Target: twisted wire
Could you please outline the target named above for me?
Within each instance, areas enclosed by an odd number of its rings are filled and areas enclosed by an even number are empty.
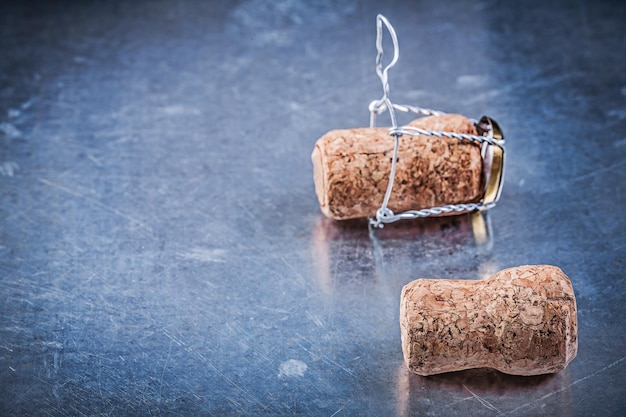
[[[407,105],[403,105],[391,103],[392,108],[402,112],[409,113],[413,113],[422,115],[427,116],[435,116],[444,115],[447,113],[443,112],[434,110],[415,106]],[[386,105],[384,100],[375,100],[370,103],[368,107],[371,115],[373,116],[384,113],[387,109],[387,105]],[[370,127],[375,127],[375,123],[370,123]]]
[[[497,146],[502,147],[505,141],[496,139],[492,137],[450,132],[425,130],[423,129],[411,126],[401,126],[403,127],[391,128],[389,130],[390,135],[405,134],[415,136],[424,135],[438,137],[443,137],[465,141],[475,142],[479,144],[486,143]]]
[[[396,109],[403,112],[421,114],[427,116],[435,116],[444,115],[447,113],[443,112],[434,110],[415,106],[394,104],[392,102],[392,106]]]

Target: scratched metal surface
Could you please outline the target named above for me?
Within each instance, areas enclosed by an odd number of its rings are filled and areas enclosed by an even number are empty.
[[[626,191],[626,7],[620,3],[582,1],[548,5],[537,2],[418,2],[414,4],[342,1],[327,6],[324,2],[251,0],[236,2],[169,1],[53,2],[3,5],[0,20],[0,410],[2,416],[141,415],[377,415],[495,415],[606,416],[623,414],[626,407],[626,331],[625,327]],[[310,154],[315,140],[329,129],[367,125],[367,104],[382,93],[374,71],[375,14],[382,11],[398,30],[401,59],[390,75],[393,100],[477,117],[487,113],[500,122],[508,139],[507,175],[501,203],[489,213],[490,238],[481,242],[468,216],[408,223],[382,230],[372,241],[363,222],[333,223],[322,218],[314,195]],[[579,355],[566,370],[553,376],[519,378],[482,370],[423,378],[408,374],[402,363],[398,319],[401,286],[418,277],[479,279],[505,267],[538,263],[557,264],[571,277],[579,304]]]

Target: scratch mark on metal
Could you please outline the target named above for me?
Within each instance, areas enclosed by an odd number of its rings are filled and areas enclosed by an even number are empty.
[[[184,345],[184,343],[174,336],[170,335],[167,331],[163,330],[163,334],[171,340],[175,342],[180,346],[183,347]]]
[[[489,402],[478,395],[471,390],[465,385],[463,385],[464,388],[468,391],[469,391],[472,396],[477,400],[485,407],[488,409],[498,412],[498,414],[502,414],[503,413],[499,410]]]
[[[102,203],[96,200],[86,196],[76,191],[70,189],[61,185],[48,180],[42,178],[38,178],[38,181],[44,184],[57,189],[70,195],[74,196],[98,207],[114,214],[130,222],[135,224],[141,228],[151,233],[153,232],[152,228],[142,222],[131,217],[123,213],[116,209]]]
[[[469,396],[458,400],[454,401],[451,402],[446,404],[446,406],[449,406],[463,402],[474,398],[474,396]]]
[[[588,379],[596,376],[601,373],[605,371],[621,364],[625,359],[626,361],[626,356],[623,357],[588,375],[575,381],[568,385],[558,390],[549,393],[537,399],[522,405],[507,413],[514,413],[522,409],[529,407],[534,404],[549,398],[562,392],[567,390],[573,386],[582,382]]]
[[[344,409],[343,408],[343,407],[339,409],[330,416],[330,417],[334,417],[335,416]]]
[[[275,415],[274,410],[271,410],[267,405],[263,404],[260,400],[247,390],[243,387],[238,384],[230,378],[223,372],[212,362],[204,356],[204,355],[194,348],[186,345],[186,343],[164,331],[163,333],[169,338],[184,348],[186,351],[195,355],[199,358],[212,369],[216,372],[219,376],[241,392],[253,402],[257,404],[265,410],[270,411]]]
[[[103,165],[101,161],[97,158],[91,154],[89,152],[87,155],[87,158],[93,162],[96,165],[100,167]]]
[[[178,256],[184,259],[193,260],[204,262],[213,262],[222,263],[226,262],[227,251],[223,249],[199,248],[195,248],[183,253],[178,253]]]
[[[162,394],[164,377],[167,366],[168,363],[171,356],[172,346],[174,341],[171,337],[170,340],[168,352],[166,359],[163,366],[162,373],[160,380],[159,389],[158,402],[160,403],[162,399]]]
[[[281,253],[279,256],[283,263],[287,266],[288,266],[291,271],[299,278],[303,280],[306,278],[299,272],[297,268],[294,268],[294,266],[287,262],[287,261]]]
[[[300,343],[297,344],[306,352],[313,356],[317,356],[321,357],[322,360],[327,363],[335,366],[341,369],[356,379],[356,375],[352,372],[350,370],[322,354],[316,354],[305,347]],[[297,334],[297,336],[304,340],[306,340],[304,337],[299,334]]]
[[[313,314],[307,311],[307,313],[306,313],[310,320],[314,322],[317,326],[325,330],[327,330],[320,318]]]
[[[196,355],[208,365],[223,379],[240,391],[246,395],[247,397],[267,411],[269,411],[267,406],[259,401],[258,399],[247,390],[238,384],[230,378],[220,370],[210,361],[206,357],[196,350],[192,348],[188,348],[188,351],[195,353]]]
[[[257,216],[245,205],[240,203],[240,204],[237,205],[247,214],[248,214],[251,219],[256,219]]]
[[[13,125],[14,124],[8,123],[0,123],[0,132],[4,133],[5,135],[11,139],[18,138],[22,137],[22,132]]]
[[[12,161],[8,161],[0,163],[0,175],[7,177],[13,177],[15,172],[19,171],[19,166],[16,162]]]
[[[586,174],[581,175],[577,177],[571,179],[572,183],[574,181],[578,181],[586,179],[592,177],[596,176],[596,175],[612,171],[625,165],[626,165],[626,160],[622,161],[603,168],[598,169]]]

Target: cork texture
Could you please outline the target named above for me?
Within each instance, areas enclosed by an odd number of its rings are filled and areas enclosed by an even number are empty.
[[[516,375],[535,375],[555,373],[565,368],[578,352],[576,305],[573,289],[568,277],[557,267],[545,265],[533,266],[522,266],[501,271],[487,279],[476,281],[425,279],[418,279],[404,286],[401,296],[400,317],[402,346],[405,362],[410,370],[422,376],[474,368],[494,368],[504,373]]]
[[[388,183],[395,139],[388,134],[388,128],[356,128],[330,131],[318,140],[312,154],[315,188],[321,210],[326,216],[337,220],[373,216],[382,203]],[[482,173],[483,169],[480,147],[476,144],[453,139],[433,137],[422,135],[416,137],[405,135],[400,140],[394,187],[388,207],[395,212],[452,204],[475,202],[479,200],[483,193]],[[449,114],[419,118],[408,124],[427,130],[456,132],[476,135],[476,129],[470,120],[460,115]]]

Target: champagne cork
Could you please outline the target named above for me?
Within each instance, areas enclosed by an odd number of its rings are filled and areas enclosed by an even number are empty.
[[[475,368],[492,368],[508,374],[519,375],[535,375],[555,373],[565,368],[577,353],[577,323],[575,298],[572,286],[567,276],[557,267],[545,265],[523,266],[503,270],[484,280],[464,280],[418,279],[404,286],[401,297],[400,318],[402,346],[405,362],[410,370],[423,376]]]
[[[357,128],[330,131],[318,140],[312,154],[315,188],[321,210],[327,217],[337,220],[374,216],[383,201],[389,178],[395,140],[389,133],[387,128]],[[482,197],[484,190],[483,167],[480,146],[476,143],[423,135],[412,137],[404,135],[400,140],[394,185],[388,207],[395,212],[427,208],[444,205],[477,202]],[[476,128],[470,120],[461,115],[447,114],[416,119],[408,125],[432,131],[443,131],[476,135]]]

